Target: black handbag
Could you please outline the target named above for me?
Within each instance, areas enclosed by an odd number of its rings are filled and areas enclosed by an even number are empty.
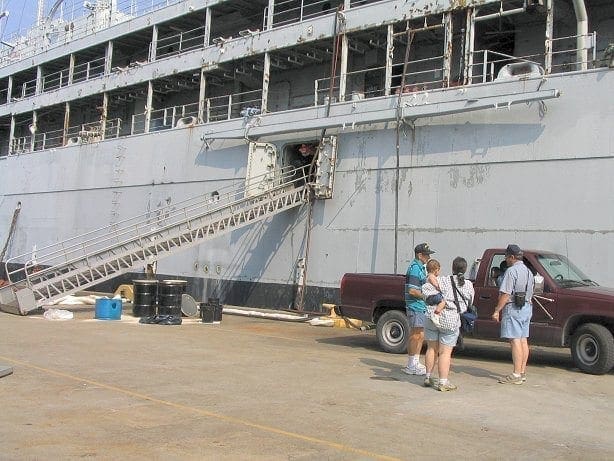
[[[459,290],[454,281],[453,276],[450,276],[451,281],[453,289],[455,304],[459,313],[461,322],[461,329],[463,333],[472,333],[475,328],[475,322],[478,317],[477,312],[477,308],[472,304],[472,300],[468,301]],[[460,310],[460,304],[458,298],[459,294],[467,306],[467,310],[461,314]]]

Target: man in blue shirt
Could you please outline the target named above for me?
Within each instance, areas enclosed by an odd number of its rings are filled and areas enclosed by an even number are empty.
[[[491,318],[496,321],[501,321],[501,337],[509,340],[511,346],[513,365],[513,372],[498,381],[504,384],[523,384],[526,380],[526,367],[529,355],[528,339],[529,335],[529,328],[532,315],[532,305],[531,300],[534,288],[534,278],[532,273],[523,262],[523,253],[518,245],[511,244],[506,248],[505,259],[508,267],[505,272],[499,290],[498,301]],[[501,310],[503,315],[500,320]]]
[[[408,365],[401,371],[411,375],[423,375],[427,372],[425,366],[419,362],[419,358],[424,339],[424,328],[426,316],[426,306],[421,288],[426,281],[426,272],[424,266],[434,252],[427,243],[421,243],[414,248],[415,257],[411,262],[406,273],[405,296],[406,308],[409,326],[408,351]]]

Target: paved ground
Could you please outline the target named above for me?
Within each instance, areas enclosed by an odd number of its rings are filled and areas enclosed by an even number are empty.
[[[489,459],[614,459],[614,375],[593,376],[574,371],[568,351],[534,348],[527,385],[498,385],[495,378],[510,371],[510,356],[506,345],[471,341],[467,353],[454,358],[452,380],[461,387],[457,392],[441,393],[421,386],[422,379],[401,374],[404,356],[384,354],[377,349],[374,333],[224,315],[222,325],[203,325],[193,320],[181,326],[140,325],[132,321],[94,321],[92,310],[82,310],[75,320],[62,322],[0,313],[0,363],[14,367],[14,374],[0,378],[0,460],[53,459],[236,460]]]

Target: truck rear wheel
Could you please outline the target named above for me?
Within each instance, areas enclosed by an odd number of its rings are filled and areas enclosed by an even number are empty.
[[[579,327],[574,334],[571,340],[571,351],[573,360],[576,366],[581,370],[590,374],[601,375],[610,371],[614,366],[614,339],[611,332],[605,327],[601,325],[592,323],[588,323]]]
[[[409,330],[407,317],[404,312],[397,310],[388,310],[380,317],[377,323],[376,332],[377,339],[380,346],[385,352],[401,354],[402,353],[407,353],[407,343],[409,334]]]

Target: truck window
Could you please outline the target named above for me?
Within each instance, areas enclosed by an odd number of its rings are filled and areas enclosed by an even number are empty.
[[[538,260],[545,270],[558,286],[566,288],[581,286],[595,286],[597,284],[588,278],[581,270],[576,267],[564,256],[556,254],[536,254]]]
[[[497,279],[503,275],[504,269],[501,264],[505,262],[505,254],[495,254],[492,259],[490,265],[488,273],[487,285],[492,287],[499,286]]]

